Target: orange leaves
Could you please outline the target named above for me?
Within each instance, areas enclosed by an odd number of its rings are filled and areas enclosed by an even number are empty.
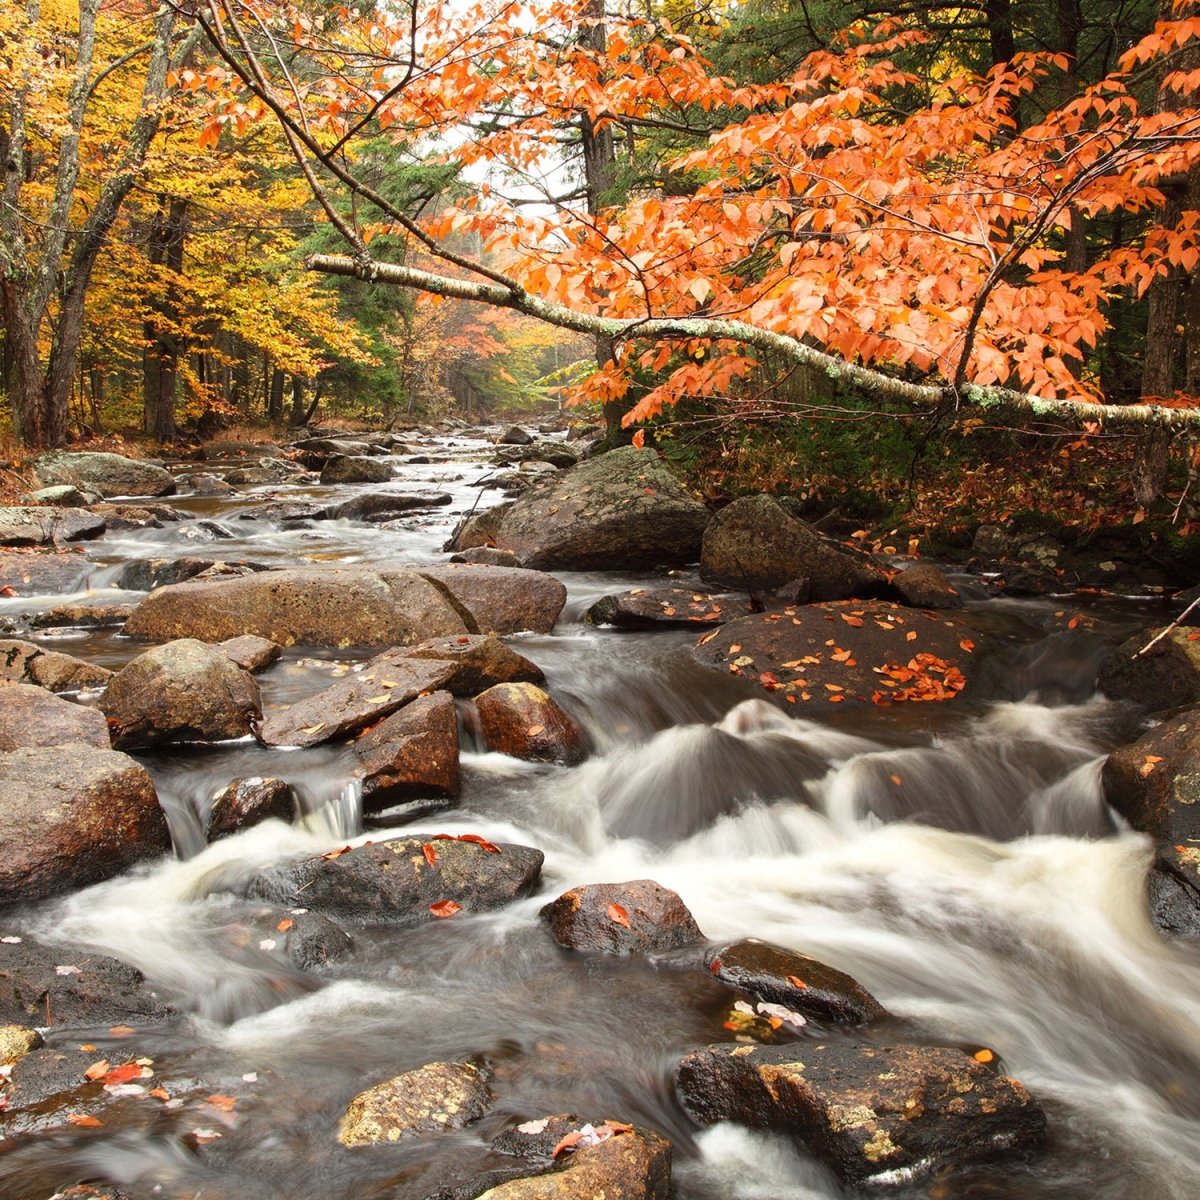
[[[609,919],[613,922],[622,926],[627,929],[631,928],[630,920],[627,909],[620,904],[615,902],[608,905],[607,912]]]
[[[434,917],[441,919],[446,919],[452,917],[462,910],[462,905],[451,899],[444,899],[429,906],[429,910]]]
[[[920,653],[903,666],[892,664],[875,668],[874,672],[884,677],[881,689],[874,692],[872,699],[875,704],[885,706],[893,703],[943,701],[951,698],[966,687],[965,677],[957,667],[930,653]]]

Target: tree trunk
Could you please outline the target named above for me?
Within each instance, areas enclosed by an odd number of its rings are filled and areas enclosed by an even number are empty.
[[[272,369],[270,388],[267,409],[267,417],[273,421],[278,421],[282,418],[283,410],[283,399],[286,374],[277,367]]]
[[[180,342],[177,332],[179,317],[178,279],[183,267],[187,201],[173,197],[164,211],[161,207],[149,233],[149,253],[151,264],[165,268],[165,282],[161,293],[152,303],[152,314],[145,324],[144,377],[143,384],[145,432],[161,443],[173,441],[177,434],[175,415]]]

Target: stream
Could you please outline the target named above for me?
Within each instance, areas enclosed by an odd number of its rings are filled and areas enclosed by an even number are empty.
[[[944,1200],[1190,1200],[1200,1193],[1200,954],[1163,938],[1149,923],[1143,891],[1151,845],[1107,812],[1098,777],[1105,754],[1139,734],[1138,716],[1094,693],[1096,670],[1107,647],[1162,616],[1150,599],[991,599],[980,582],[956,576],[973,620],[1003,644],[995,666],[952,703],[856,709],[820,723],[782,713],[740,682],[690,662],[691,631],[631,633],[586,625],[582,615],[599,596],[658,581],[617,573],[557,573],[569,595],[554,633],[507,639],[546,672],[548,692],[586,727],[593,753],[577,768],[524,763],[463,743],[463,796],[457,809],[399,828],[529,844],[547,855],[539,894],[493,913],[409,928],[352,928],[353,952],[321,972],[300,973],[240,934],[239,905],[221,887],[287,855],[389,836],[363,824],[348,751],[333,745],[287,752],[244,742],[137,755],[152,773],[178,855],[0,920],[0,932],[61,943],[64,959],[99,950],[136,965],[179,1015],[130,1041],[160,1072],[237,1101],[229,1107],[128,1102],[101,1129],[11,1130],[0,1147],[0,1199],[41,1200],[84,1178],[117,1186],[132,1199],[418,1200],[480,1172],[490,1138],[506,1125],[565,1111],[647,1125],[671,1139],[678,1200],[828,1200],[853,1194],[789,1139],[728,1125],[695,1130],[672,1094],[671,1069],[688,1049],[729,1038],[723,1024],[735,996],[700,968],[701,949],[648,959],[572,954],[554,944],[537,913],[546,902],[573,885],[650,878],[679,893],[709,940],[761,937],[852,974],[894,1015],[886,1034],[931,1043],[989,1047],[1044,1106],[1050,1123],[1046,1149],[1026,1162],[981,1165],[888,1187],[886,1195]],[[94,600],[130,600],[112,581],[127,561],[189,554],[269,564],[446,561],[441,546],[464,511],[500,500],[486,440],[427,435],[390,485],[248,487],[232,497],[170,497],[185,520],[89,542]],[[492,1063],[493,1106],[476,1126],[387,1146],[345,1150],[333,1138],[346,1103],[367,1085],[432,1061],[475,1055]],[[264,497],[327,502],[369,489],[451,494],[452,504],[412,513],[398,528],[335,520],[289,531],[254,514]],[[301,810],[294,825],[268,822],[205,848],[200,817],[217,788],[246,775],[278,776],[292,783]],[[266,710],[321,691],[357,656],[295,648],[258,677]],[[115,632],[67,630],[37,641],[116,669],[146,647]],[[118,1060],[128,1051],[120,1037],[103,1028],[50,1037]],[[64,596],[0,600],[0,614],[53,608]],[[216,521],[231,537],[204,545],[186,540],[195,521]],[[1087,617],[1069,629],[1062,611]]]

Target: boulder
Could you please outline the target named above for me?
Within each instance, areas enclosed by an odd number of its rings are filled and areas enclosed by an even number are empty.
[[[267,869],[248,883],[248,895],[291,907],[306,907],[341,919],[411,925],[496,909],[534,892],[543,860],[542,852],[528,847],[455,838],[414,836],[332,851],[326,856],[293,858]]]
[[[343,439],[327,437],[313,437],[300,440],[292,444],[294,449],[308,454],[320,456],[365,456],[370,454],[372,447],[368,442],[355,439]]]
[[[517,682],[497,684],[478,695],[474,701],[473,712],[477,729],[488,749],[524,760],[576,764],[586,756],[586,740],[582,728],[545,692],[533,683]]]
[[[852,551],[825,538],[806,523],[792,516],[773,496],[758,495],[739,498],[715,514],[705,530],[700,558],[700,577],[705,580],[749,592],[767,592],[795,580],[807,579],[811,599],[818,601],[876,597],[886,592],[889,577],[883,565],[862,551]]]
[[[443,546],[444,551],[463,551],[484,547],[497,549],[496,542],[503,520],[514,502],[505,502],[478,512],[469,513],[460,521],[452,535]],[[520,560],[512,551],[508,551],[518,561],[513,565],[520,565]]]
[[[378,1084],[357,1095],[351,1102],[339,1125],[337,1140],[341,1145],[349,1147],[396,1142],[404,1138],[461,1128],[483,1116],[489,1106],[490,1095],[484,1074],[477,1065],[465,1062],[433,1062]]]
[[[964,689],[976,645],[966,626],[938,614],[878,601],[793,606],[732,621],[702,637],[692,653],[697,662],[760,685],[777,701],[789,703],[799,715],[832,713],[841,703],[880,705],[950,700]]]
[[[503,643],[494,632],[484,635],[459,635],[455,637],[429,639],[407,649],[403,656],[412,659],[448,662],[454,666],[454,671],[443,686],[455,696],[470,697],[495,684],[521,682],[540,683],[544,681],[544,672],[532,662]]]
[[[636,880],[624,883],[584,885],[569,890],[542,908],[539,913],[547,923],[556,942],[564,948],[621,955],[667,951],[703,940],[703,936],[692,915],[678,894],[650,880]]]
[[[366,731],[354,744],[360,761],[354,773],[361,780],[363,812],[374,812],[421,797],[457,798],[460,788],[458,723],[453,696],[447,691],[436,691],[429,695],[419,696],[397,712]]]
[[[72,628],[121,628],[134,608],[131,604],[109,603],[70,603],[61,605],[36,615],[32,622],[33,629]]]
[[[1193,936],[1200,931],[1200,707],[1192,707],[1157,725],[1136,742],[1112,751],[1101,770],[1105,800],[1135,829],[1152,837],[1156,843],[1156,861],[1148,882],[1153,917],[1160,927],[1171,933]]]
[[[172,493],[176,485],[170,473],[157,464],[135,460],[112,453],[53,451],[35,459],[34,472],[42,484],[71,484],[82,489],[95,491],[107,498],[118,496],[157,496]]]
[[[241,738],[251,733],[262,715],[258,687],[254,680],[218,648],[193,639],[178,639],[142,653],[113,676],[99,704],[109,721],[115,748],[122,749],[152,747],[171,743],[220,741]]]
[[[1045,1132],[1045,1113],[1019,1082],[996,1073],[959,1049],[908,1045],[862,1045],[846,1042],[824,1044],[805,1041],[773,1046],[718,1044],[690,1053],[676,1066],[676,1090],[686,1112],[702,1126],[728,1120],[792,1135],[847,1182],[855,1185],[876,1178],[898,1178],[893,1172],[930,1172],[1037,1147]]]
[[[66,654],[46,649],[36,644],[18,639],[0,639],[0,687],[10,684],[32,684],[56,693],[104,687],[112,677],[112,671]]]
[[[174,559],[161,557],[136,560],[126,563],[116,576],[116,586],[127,590],[148,591],[164,586],[180,583],[197,575],[216,564],[214,559],[188,556]]]
[[[56,552],[52,551],[26,552],[0,550],[0,588],[4,595],[27,596],[68,593],[84,590],[94,565],[78,552]]]
[[[489,1172],[485,1179],[486,1192],[471,1192],[482,1200],[592,1200],[666,1200],[671,1194],[671,1145],[666,1139],[649,1130],[614,1120],[585,1122],[570,1114],[524,1122],[494,1138],[491,1145],[494,1152],[532,1161],[534,1169],[518,1175],[503,1169]]]
[[[634,630],[667,627],[692,627],[698,625],[718,625],[735,618],[749,615],[754,610],[747,597],[735,595],[717,595],[674,587],[634,588],[627,592],[604,597],[589,608],[584,617],[590,623]]]
[[[1164,626],[1145,630],[1129,638],[1110,653],[1100,666],[1098,688],[1111,699],[1129,701],[1151,711],[1160,711],[1179,706],[1200,703],[1200,633],[1187,627],[1168,628],[1163,637]],[[1157,638],[1148,651],[1144,649]]]
[[[726,985],[750,993],[768,1004],[781,1005],[790,1011],[823,1024],[862,1025],[887,1015],[883,1006],[852,977],[807,956],[753,939],[716,947],[707,954],[706,963],[714,977]]]
[[[201,445],[199,457],[206,462],[223,459],[259,458],[263,456],[278,457],[283,451],[276,445],[269,442],[249,442],[232,439],[217,439]]]
[[[251,673],[256,673],[271,665],[279,659],[283,650],[278,644],[267,639],[251,635],[245,635],[221,641],[217,646],[235,665]]]
[[[322,519],[337,519],[366,521],[383,519],[416,509],[445,506],[453,503],[453,497],[448,492],[427,495],[389,493],[368,493],[324,508],[319,512]]]
[[[520,567],[520,561],[511,551],[499,549],[493,546],[483,545],[476,545],[452,555],[450,561],[472,564],[508,567]]]
[[[104,519],[90,512],[76,508],[36,507],[0,507],[0,544],[11,546],[35,546],[78,541],[94,538],[105,532],[106,526]]]
[[[487,543],[512,551],[526,567],[578,570],[599,569],[632,569],[676,565],[696,561],[708,512],[667,469],[654,452],[628,446],[585,461],[537,482],[502,511],[493,538],[465,534],[451,549]]]
[[[892,581],[892,585],[906,604],[913,607],[929,609],[958,609],[964,605],[961,597],[942,571],[930,563],[918,563],[901,570]]]
[[[0,752],[7,752],[24,747],[43,747],[74,742],[106,749],[110,748],[108,727],[102,714],[95,709],[64,701],[40,686],[13,683],[0,690]]]
[[[199,544],[205,544],[225,540],[231,540],[235,538],[235,534],[231,531],[217,522],[210,520],[200,520],[180,525],[175,531],[175,535],[179,540]]]
[[[348,738],[404,707],[421,694],[442,688],[455,669],[451,664],[436,660],[410,660],[399,650],[392,650],[376,656],[360,669],[313,696],[268,715],[262,724],[261,738],[268,745],[305,747]]]
[[[46,505],[62,507],[84,507],[101,499],[97,492],[84,492],[72,485],[56,485],[39,489],[21,497],[19,502],[23,505]]]
[[[234,494],[236,489],[228,481],[208,472],[198,472],[177,478],[177,486],[185,492],[192,495],[226,497]]]
[[[144,598],[125,627],[126,634],[157,640],[190,636],[213,642],[252,633],[288,647],[297,643],[342,647],[380,647],[412,644],[433,637],[489,632],[550,631],[565,601],[565,587],[551,576],[526,570],[464,566],[431,567],[301,567],[161,588]]]
[[[325,462],[320,471],[320,481],[322,485],[361,483],[375,483],[388,481],[394,477],[394,471],[391,465],[376,458],[345,455],[334,455]]]
[[[179,521],[182,517],[176,509],[164,504],[134,504],[105,502],[89,505],[89,511],[104,518],[109,532],[124,531],[132,531],[149,528],[160,528],[167,524]]]
[[[276,778],[249,777],[233,781],[215,795],[207,817],[206,838],[210,843],[272,818],[290,822],[293,816],[294,802],[290,786],[283,780]]]
[[[259,908],[248,915],[247,924],[234,926],[237,935],[262,952],[274,955],[302,971],[316,970],[343,960],[353,948],[353,939],[343,928],[323,915],[304,908]]]
[[[514,425],[505,430],[497,439],[498,443],[502,445],[525,446],[532,445],[535,439],[529,431]]]
[[[157,799],[153,783],[144,768],[124,754],[75,743],[50,747],[24,748],[0,755],[0,793],[6,797],[0,816],[0,903],[27,902],[67,891],[117,875],[134,862],[166,852],[170,843],[166,821]]]
[[[230,484],[238,486],[261,486],[313,478],[301,465],[274,458],[263,458],[255,465],[240,466],[226,472],[225,479]]]

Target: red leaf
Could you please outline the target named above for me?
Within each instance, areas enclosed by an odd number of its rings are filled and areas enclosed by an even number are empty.
[[[451,917],[462,910],[462,906],[454,900],[446,899],[430,905],[430,911],[436,918],[447,918]]]
[[[808,986],[803,980],[798,977],[793,975],[787,976],[788,982],[799,989],[806,990]]]
[[[142,1077],[143,1067],[135,1062],[129,1062],[113,1068],[106,1073],[104,1077],[105,1084],[118,1084],[128,1082],[134,1079]]]
[[[82,1114],[71,1113],[66,1116],[69,1123],[77,1127],[94,1128],[103,1127],[103,1122],[94,1116]]]
[[[628,912],[625,907],[617,903],[610,903],[607,910],[609,919],[615,923],[619,924],[628,929],[631,928]]]
[[[458,837],[457,840],[474,844],[480,846],[485,852],[498,854],[502,852],[499,847],[488,841],[476,834],[463,834]]]
[[[568,1133],[556,1144],[552,1152],[552,1158],[557,1156],[567,1150],[573,1148],[582,1139],[583,1135],[581,1131],[576,1130]]]
[[[422,845],[422,851],[427,864],[432,867],[436,865],[438,857],[436,849],[432,844],[427,842]]]

